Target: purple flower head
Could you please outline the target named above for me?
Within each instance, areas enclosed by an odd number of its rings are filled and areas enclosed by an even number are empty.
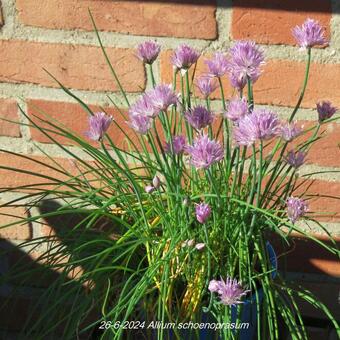
[[[229,64],[228,61],[226,57],[223,53],[219,52],[216,52],[212,60],[206,60],[205,62],[208,67],[209,73],[209,75],[220,78],[221,77],[227,73]]]
[[[142,43],[137,46],[137,52],[136,54],[138,58],[146,64],[152,64],[157,58],[160,52],[161,46],[155,41],[149,40],[151,41],[146,41]]]
[[[105,133],[108,129],[113,119],[113,117],[107,115],[103,112],[96,112],[98,113],[94,113],[94,115],[89,117],[88,121],[89,125],[89,130],[85,132],[85,135],[89,138],[96,141],[100,141],[103,137]]]
[[[185,136],[181,135],[177,135],[179,136],[174,136],[172,137],[172,141],[173,153],[175,154],[179,154],[183,152],[186,145],[186,141]],[[164,149],[166,153],[171,153],[171,144],[169,141],[167,144],[166,142]]]
[[[318,21],[309,18],[300,26],[296,26],[292,31],[293,35],[295,38],[298,44],[301,48],[310,48],[317,45],[325,45],[327,42],[324,36],[325,32],[324,28],[320,25]]]
[[[202,251],[205,247],[205,243],[197,243],[195,246],[195,247],[198,251]]]
[[[196,84],[203,96],[206,98],[214,91],[215,91],[218,86],[218,85],[215,79],[211,77],[207,76],[203,76],[199,78],[198,78],[196,82]]]
[[[302,128],[300,128],[295,122],[293,123],[288,123],[281,126],[280,131],[281,129],[280,134],[283,140],[287,141],[288,142],[292,141],[294,139],[302,133]]]
[[[277,115],[269,110],[263,109],[255,110],[250,114],[246,115],[238,121],[238,126],[234,130],[234,138],[235,142],[239,145],[245,145],[249,146],[253,144],[258,140],[267,140],[278,135],[280,132],[280,122]]]
[[[298,168],[304,163],[306,155],[306,153],[301,151],[296,152],[292,150],[290,150],[287,155],[285,159],[288,164],[297,169]]]
[[[193,64],[197,62],[198,58],[200,57],[200,53],[191,47],[186,44],[182,44],[176,49],[174,53],[171,57],[171,61],[173,65],[176,69],[184,70],[188,70]]]
[[[248,77],[254,84],[259,77],[261,73],[260,67],[264,64],[264,58],[263,51],[256,46],[255,42],[249,41],[238,41],[230,50],[229,69],[228,71],[232,86],[241,89],[246,85]]]
[[[196,130],[200,130],[206,127],[212,123],[214,118],[214,116],[211,111],[207,110],[205,107],[201,106],[197,106],[185,112],[185,117],[191,126],[195,128]]]
[[[333,106],[332,105],[330,101],[323,101],[318,103],[317,102],[317,106],[318,118],[320,123],[325,120],[330,118],[334,115],[337,110],[337,108]]]
[[[152,118],[149,117],[149,116],[141,114],[129,114],[129,121],[127,122],[129,126],[137,132],[144,135],[145,134],[147,134],[152,125]]]
[[[205,203],[201,203],[197,205],[196,206],[195,212],[196,214],[196,218],[199,223],[203,224],[207,221],[211,214],[211,209],[209,205]]]
[[[241,300],[242,296],[246,295],[250,290],[245,290],[237,280],[228,277],[225,281],[221,278],[220,280],[212,280],[210,281],[208,289],[212,292],[218,293],[222,304],[227,305],[234,305],[243,303]]]
[[[166,111],[170,105],[176,105],[178,101],[178,97],[174,91],[172,89],[171,85],[165,84],[161,84],[156,86],[153,90],[148,91],[147,94],[150,99],[152,105],[158,112],[161,111]]]
[[[149,94],[150,93],[144,93],[143,95],[138,98],[136,102],[132,105],[131,106],[129,110],[129,115],[141,115],[150,117],[154,118],[158,115],[160,110],[155,107],[152,102],[152,100]]]
[[[230,68],[228,74],[231,85],[231,86],[239,91],[243,89],[246,86],[247,82],[247,78],[245,77],[236,70],[237,69]]]
[[[248,112],[248,104],[246,99],[245,98],[239,99],[241,98],[233,98],[229,103],[227,110],[225,113],[225,117],[228,118],[234,122],[236,122],[240,119],[244,117]]]
[[[287,205],[287,213],[288,217],[293,224],[302,216],[308,211],[308,204],[302,199],[293,197],[289,197],[291,198],[288,198],[286,203]]]
[[[156,188],[155,187],[151,185],[147,185],[145,188],[145,192],[149,194],[156,190]]]
[[[188,153],[190,154],[191,158],[191,164],[198,169],[202,169],[207,168],[216,162],[220,161],[224,156],[224,151],[221,145],[216,141],[209,139],[207,135],[201,135],[195,139],[193,145],[185,148]]]

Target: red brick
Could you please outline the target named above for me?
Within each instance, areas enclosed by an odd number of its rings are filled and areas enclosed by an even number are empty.
[[[292,195],[298,195],[305,192],[308,187],[307,193],[303,196],[306,198],[310,198],[309,203],[310,216],[318,220],[333,222],[340,222],[340,182],[332,182],[321,180],[306,180],[303,184],[302,183],[303,179],[300,179],[298,184],[302,184]]]
[[[39,126],[49,128],[48,124],[42,122],[36,117],[40,117],[45,120],[55,120],[62,124],[63,128],[67,128],[79,135],[94,146],[99,146],[99,142],[92,142],[84,136],[84,132],[88,129],[88,114],[81,108],[79,104],[52,101],[36,100],[28,100],[28,113],[30,116]],[[137,136],[131,128],[127,125],[126,120],[122,116],[115,108],[109,107],[104,107],[105,111],[109,114],[113,116],[115,121],[108,130],[108,134],[114,144],[119,148],[126,150],[135,150],[131,144],[130,145],[125,135],[126,132],[129,137],[140,151],[142,148],[139,143]],[[35,128],[31,128],[31,135],[33,140],[44,143],[53,143],[50,139],[41,132]],[[75,144],[67,138],[56,134],[50,133],[60,144]],[[159,120],[157,120],[156,125],[159,137],[162,142],[164,141],[164,135],[162,131],[161,125]],[[95,112],[100,110],[100,106],[90,105],[90,108]],[[116,124],[120,126],[124,133],[116,126]],[[148,150],[151,151],[151,147],[147,144]],[[45,117],[43,113],[48,114]]]
[[[0,152],[0,186],[2,188],[16,188],[23,185],[27,185],[35,183],[50,183],[52,180],[41,178],[41,177],[5,169],[2,169],[1,167],[8,167],[12,169],[18,169],[40,174],[38,175],[48,176],[62,180],[67,178],[65,175],[61,174],[54,170],[52,170],[46,166],[44,164],[49,165],[56,167],[54,163],[46,157],[38,156],[29,156],[34,160],[42,162],[43,164],[38,164],[34,161],[12,155],[4,152]],[[75,174],[78,172],[69,160],[61,158],[54,157],[54,160],[68,171]]]
[[[215,1],[201,0],[195,1],[191,4],[176,0],[171,2],[165,1],[154,2],[152,1],[130,1],[70,0],[66,1],[60,0],[44,0],[37,5],[36,0],[18,0],[16,3],[19,19],[25,25],[56,29],[71,29],[94,30],[88,12],[88,8],[91,10],[97,25],[100,30],[119,32],[140,35],[163,36],[171,36],[189,38],[195,38],[212,39],[216,38],[217,32],[215,17],[215,12],[216,8]]]
[[[170,61],[170,58],[173,52],[173,51],[169,50],[161,52],[160,62],[161,76],[162,82],[172,84],[173,80],[173,67]],[[197,63],[194,76],[194,83],[198,77],[202,75],[207,73],[208,69],[204,61],[212,57],[212,54],[205,54],[200,57]],[[226,76],[222,78],[222,81],[226,98],[229,98],[233,95],[234,91],[229,82],[229,80]],[[219,87],[211,96],[213,99],[217,98],[221,98]],[[177,92],[181,92],[180,83],[180,74],[177,74]],[[195,86],[192,88],[196,96],[200,97],[200,92]],[[191,81],[194,71],[194,66],[189,71],[190,79]]]
[[[271,59],[267,61],[262,74],[258,81],[254,85],[254,95],[255,103],[294,107],[299,97],[305,72],[305,63],[296,61]],[[338,80],[340,77],[340,64],[327,64],[311,63],[310,75],[307,89],[301,107],[308,108],[315,108],[317,101],[328,99],[338,106],[340,105],[340,86]],[[172,52],[170,50],[162,52],[160,64],[162,81],[168,83],[172,83],[173,75],[173,70],[170,61],[170,56]],[[195,79],[208,71],[204,61],[212,56],[208,54],[202,56],[198,61],[195,73]],[[236,92],[230,85],[228,77],[224,75],[223,83],[226,99],[230,99]],[[221,98],[219,88],[210,96],[213,98]],[[179,84],[179,74],[176,88],[180,89]],[[192,77],[193,70],[193,66],[190,70],[190,74]],[[195,89],[196,95],[199,95],[199,91]]]
[[[235,0],[233,3],[232,26],[232,38],[237,39],[249,39],[254,40],[259,43],[268,44],[285,44],[296,45],[295,40],[291,33],[292,28],[301,24],[309,17],[319,21],[326,29],[328,40],[330,35],[331,4],[329,0],[315,0],[312,2],[308,0],[302,0],[298,1],[292,0],[287,0],[283,1],[277,0]]]
[[[17,104],[14,100],[8,99],[0,99],[0,134],[2,136],[19,137],[21,136],[20,132],[20,128],[18,124],[17,124],[2,120],[1,119],[4,119],[16,122],[18,122],[18,109]]]
[[[309,151],[307,156],[306,163],[314,164],[322,166],[335,167],[340,167],[340,150],[339,146],[340,124],[334,123],[324,124],[319,132],[322,138],[316,141],[313,145]],[[306,130],[307,129],[315,125],[315,123],[307,122],[301,122]],[[307,137],[310,137],[314,130],[304,136],[303,138],[305,141]],[[295,142],[291,142],[294,144],[300,142],[301,138],[300,138]],[[317,116],[317,113],[314,114]]]
[[[45,120],[49,119],[53,122],[53,119],[57,121],[69,129],[90,142],[84,135],[84,133],[88,128],[88,114],[83,110],[79,104],[52,101],[38,100],[28,100],[28,113],[38,125],[48,127],[48,125],[41,122],[37,117],[40,117]],[[124,133],[117,128],[113,123],[108,131],[108,133],[114,144],[121,148],[127,149],[128,145]],[[117,110],[111,107],[105,107],[105,111],[109,114],[112,115],[117,123],[125,132],[130,130],[131,132],[129,136],[131,138],[136,142],[136,137],[125,121]],[[35,128],[31,128],[31,135],[33,140],[44,143],[52,143],[50,139],[41,132]],[[54,134],[51,134],[60,144],[75,144],[65,137]],[[94,112],[101,110],[99,106],[90,105],[91,110]],[[98,142],[93,142],[92,145],[98,145]],[[49,116],[45,117],[41,112],[41,111]]]
[[[50,87],[60,87],[43,69],[44,68],[54,75],[64,86],[72,88],[86,90],[117,91],[117,86],[99,47],[77,45],[42,43],[15,40],[13,41],[6,41],[2,40],[0,43],[0,81],[16,83],[32,83]],[[124,49],[108,48],[107,51],[112,63],[116,70],[125,90],[129,92],[137,92],[145,86],[144,71],[143,66],[134,55],[134,51],[129,49]]]
[[[305,72],[305,63],[286,60],[268,60],[262,75],[254,86],[255,103],[288,106],[295,106],[300,93]],[[311,63],[310,76],[307,89],[301,107],[314,108],[317,101],[328,99],[336,105],[340,105],[340,86],[338,80],[340,77],[340,64],[327,64]]]
[[[26,209],[22,207],[0,207],[0,211],[1,221],[0,227],[11,223],[20,222],[20,223],[4,228],[0,228],[0,238],[14,239],[25,240],[30,239],[32,235],[32,228],[27,222],[23,223],[22,219],[28,217]]]

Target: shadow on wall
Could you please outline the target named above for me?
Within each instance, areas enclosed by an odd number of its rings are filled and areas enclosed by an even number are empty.
[[[46,219],[46,223],[51,227],[53,234],[50,239],[49,250],[45,254],[45,258],[38,258],[39,248],[35,248],[29,257],[20,246],[16,246],[5,240],[0,240],[0,339],[1,331],[10,332],[22,332],[29,328],[36,332],[49,332],[48,326],[53,319],[57,325],[56,334],[63,334],[70,322],[77,323],[80,318],[80,325],[90,325],[98,321],[102,313],[94,307],[96,301],[103,299],[106,287],[103,283],[108,282],[102,278],[107,274],[91,275],[91,283],[84,280],[80,281],[74,266],[58,267],[58,263],[66,263],[65,258],[54,257],[51,263],[47,257],[48,252],[63,250],[62,254],[68,254],[68,261],[81,263],[80,271],[84,274],[89,273],[94,270],[95,263],[81,260],[85,258],[89,258],[105,249],[111,243],[115,242],[116,235],[120,233],[119,227],[107,220],[99,219],[91,230],[86,228],[88,214],[75,214],[71,212],[60,216],[51,216]],[[319,274],[325,274],[320,267],[315,267],[311,261],[311,257],[330,263],[337,263],[338,259],[317,246],[313,248],[302,239],[294,239],[292,249],[282,248],[273,241],[279,255],[285,252],[292,251],[287,258],[287,271],[296,272],[307,272]],[[40,209],[41,214],[52,213],[63,208],[60,204],[52,200],[47,200],[42,202]],[[96,339],[97,335],[92,331],[98,327],[91,326],[86,334],[76,336],[80,339]],[[104,257],[100,267],[109,267],[112,263],[113,253],[109,257]],[[76,338],[74,333],[68,337],[62,338]],[[90,240],[96,240],[92,247]],[[69,328],[76,330],[77,326]],[[285,266],[281,263],[281,270]],[[119,281],[124,281],[123,276]]]
[[[147,2],[168,3],[174,4],[178,3],[183,4],[189,4],[199,6],[207,6],[216,5],[220,7],[232,7],[251,8],[265,10],[291,11],[312,12],[332,12],[331,0],[297,0],[299,1],[293,0],[225,0],[147,0],[143,2]],[[129,1],[133,2],[136,0],[123,0],[129,3]],[[101,0],[104,1],[113,1],[111,0]]]

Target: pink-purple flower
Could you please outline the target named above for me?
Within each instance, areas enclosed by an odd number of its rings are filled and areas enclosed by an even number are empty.
[[[196,215],[196,218],[199,223],[204,224],[209,218],[211,214],[211,210],[210,206],[206,203],[202,202],[202,203],[196,205],[195,211]]]
[[[166,111],[170,105],[176,105],[178,101],[178,97],[177,95],[172,89],[171,85],[165,84],[161,84],[159,85],[158,85],[153,89],[147,92],[147,96],[149,97],[151,104],[156,110],[161,111]]]
[[[186,71],[187,70],[194,64],[195,64],[200,56],[200,53],[193,48],[186,44],[182,44],[175,50],[173,55],[171,57],[171,61],[174,67],[177,69]]]
[[[294,122],[292,123],[287,123],[281,126],[280,133],[282,139],[288,142],[292,141],[294,139],[302,133],[302,128],[301,128]]]
[[[317,107],[318,117],[320,123],[325,120],[329,119],[336,113],[337,109],[337,108],[332,105],[330,101],[324,101],[317,103]]]
[[[146,64],[152,64],[157,58],[160,52],[161,47],[160,46],[156,41],[150,40],[142,43],[137,46],[137,52],[136,54],[138,58]]]
[[[290,150],[287,155],[285,159],[287,163],[296,169],[300,167],[304,163],[306,155],[306,153],[302,151],[299,151],[295,152],[294,150]]]
[[[218,293],[221,303],[225,305],[234,305],[244,303],[241,300],[242,297],[246,295],[250,291],[244,289],[241,284],[241,283],[234,279],[227,277],[225,281],[221,278],[220,280],[211,280],[208,287],[209,291],[213,293]]]
[[[249,146],[253,144],[258,140],[267,140],[276,136],[280,133],[280,122],[277,114],[265,109],[258,109],[247,115],[246,115],[238,121],[238,125],[234,129],[234,139],[237,145],[245,145]]]
[[[246,99],[244,98],[240,99],[242,98],[234,97],[229,103],[226,111],[224,115],[227,118],[233,121],[234,122],[236,122],[245,116],[248,112],[248,104]]]
[[[259,77],[261,73],[260,67],[264,64],[264,55],[262,50],[252,41],[238,41],[230,50],[229,66],[228,69],[229,77],[233,86],[236,88],[241,89],[246,85],[248,77],[254,84]]]
[[[320,25],[318,21],[309,18],[300,26],[296,26],[292,31],[293,35],[295,38],[299,46],[303,48],[310,48],[317,45],[325,45],[327,42],[325,36],[325,29]]]
[[[214,140],[210,140],[207,135],[204,134],[199,136],[194,140],[193,145],[188,145],[185,149],[189,154],[191,158],[190,163],[195,167],[199,169],[204,169],[209,167],[216,162],[222,160],[224,156],[224,152],[223,148],[220,143]]]
[[[129,111],[129,115],[143,115],[145,116],[154,118],[158,115],[160,110],[154,105],[151,98],[149,93],[145,93],[139,97],[134,104],[130,107]]]
[[[287,205],[287,213],[288,217],[293,224],[308,211],[308,206],[307,202],[300,198],[293,197],[289,197],[291,198],[288,198],[286,203]]]
[[[173,136],[172,139],[172,150],[175,155],[182,153],[184,151],[186,144],[186,140],[185,136],[181,135],[177,135],[179,136]],[[169,142],[167,142],[164,147],[165,152],[167,153],[171,153],[171,143]]]
[[[229,63],[224,53],[218,52],[217,52],[211,60],[206,60],[205,62],[208,67],[208,71],[209,75],[220,78],[221,77],[225,75],[228,70]]]
[[[212,77],[208,76],[202,76],[198,78],[196,82],[196,85],[204,97],[206,98],[214,91],[215,91],[218,86],[217,82],[215,81],[217,80]]]
[[[138,114],[130,113],[129,116],[129,121],[127,122],[129,126],[137,132],[142,135],[147,134],[149,130],[152,126],[152,118],[149,116],[142,114]]]
[[[199,105],[185,112],[185,117],[189,124],[197,130],[201,130],[209,125],[213,122],[214,117],[213,113],[204,107]]]
[[[98,113],[94,113],[94,115],[89,117],[88,121],[89,125],[89,129],[85,133],[86,136],[91,139],[96,141],[100,141],[101,140],[108,129],[113,119],[113,117],[107,115],[103,112],[96,112]]]

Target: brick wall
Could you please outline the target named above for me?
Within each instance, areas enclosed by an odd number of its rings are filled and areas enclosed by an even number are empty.
[[[254,91],[255,101],[260,104],[272,106],[283,118],[288,116],[297,100],[304,73],[305,54],[296,46],[290,32],[292,27],[303,22],[308,16],[317,19],[325,26],[330,43],[328,47],[313,49],[310,83],[297,118],[307,124],[316,119],[315,102],[327,98],[340,108],[340,3],[336,0],[284,0],[224,0],[156,1],[62,0],[2,0],[2,15],[0,35],[0,117],[25,123],[26,119],[16,107],[17,102],[31,115],[35,106],[43,107],[53,116],[79,132],[83,132],[85,115],[74,102],[61,91],[56,84],[42,69],[45,68],[90,105],[110,106],[105,93],[110,93],[123,102],[99,48],[88,14],[90,8],[102,35],[103,42],[113,63],[117,66],[118,74],[132,102],[141,90],[150,86],[146,79],[142,65],[134,55],[134,46],[148,38],[155,38],[161,43],[163,52],[155,65],[157,81],[169,81],[172,71],[168,62],[170,51],[183,42],[187,42],[208,56],[216,50],[225,50],[237,39],[251,39],[260,44],[265,52],[267,60],[263,75],[256,84]],[[302,172],[315,172],[312,192],[333,196],[340,196],[340,173],[322,174],[324,170],[340,171],[340,123],[333,123],[326,128],[326,137],[312,151]],[[68,162],[64,154],[41,135],[27,127],[0,122],[0,139],[1,147],[11,151],[32,155],[45,162],[43,153],[39,148],[49,153],[67,166]],[[314,201],[312,207],[314,211],[331,211],[332,215],[320,217],[333,235],[340,235],[340,203],[330,198]],[[39,224],[35,223],[0,231],[0,237],[18,240],[24,240],[44,234]],[[31,180],[26,176],[0,171],[0,186],[7,185],[13,187]],[[0,164],[19,165],[11,157],[0,152]],[[198,67],[198,73],[205,71],[202,57]],[[317,226],[312,226],[312,232],[323,233]],[[21,167],[31,166],[23,157]],[[226,80],[226,93],[230,97],[231,90]],[[0,200],[5,201],[10,197],[0,193]],[[23,210],[14,212],[13,215],[24,214]],[[13,198],[21,193],[10,193]],[[8,215],[7,220],[15,218]]]

